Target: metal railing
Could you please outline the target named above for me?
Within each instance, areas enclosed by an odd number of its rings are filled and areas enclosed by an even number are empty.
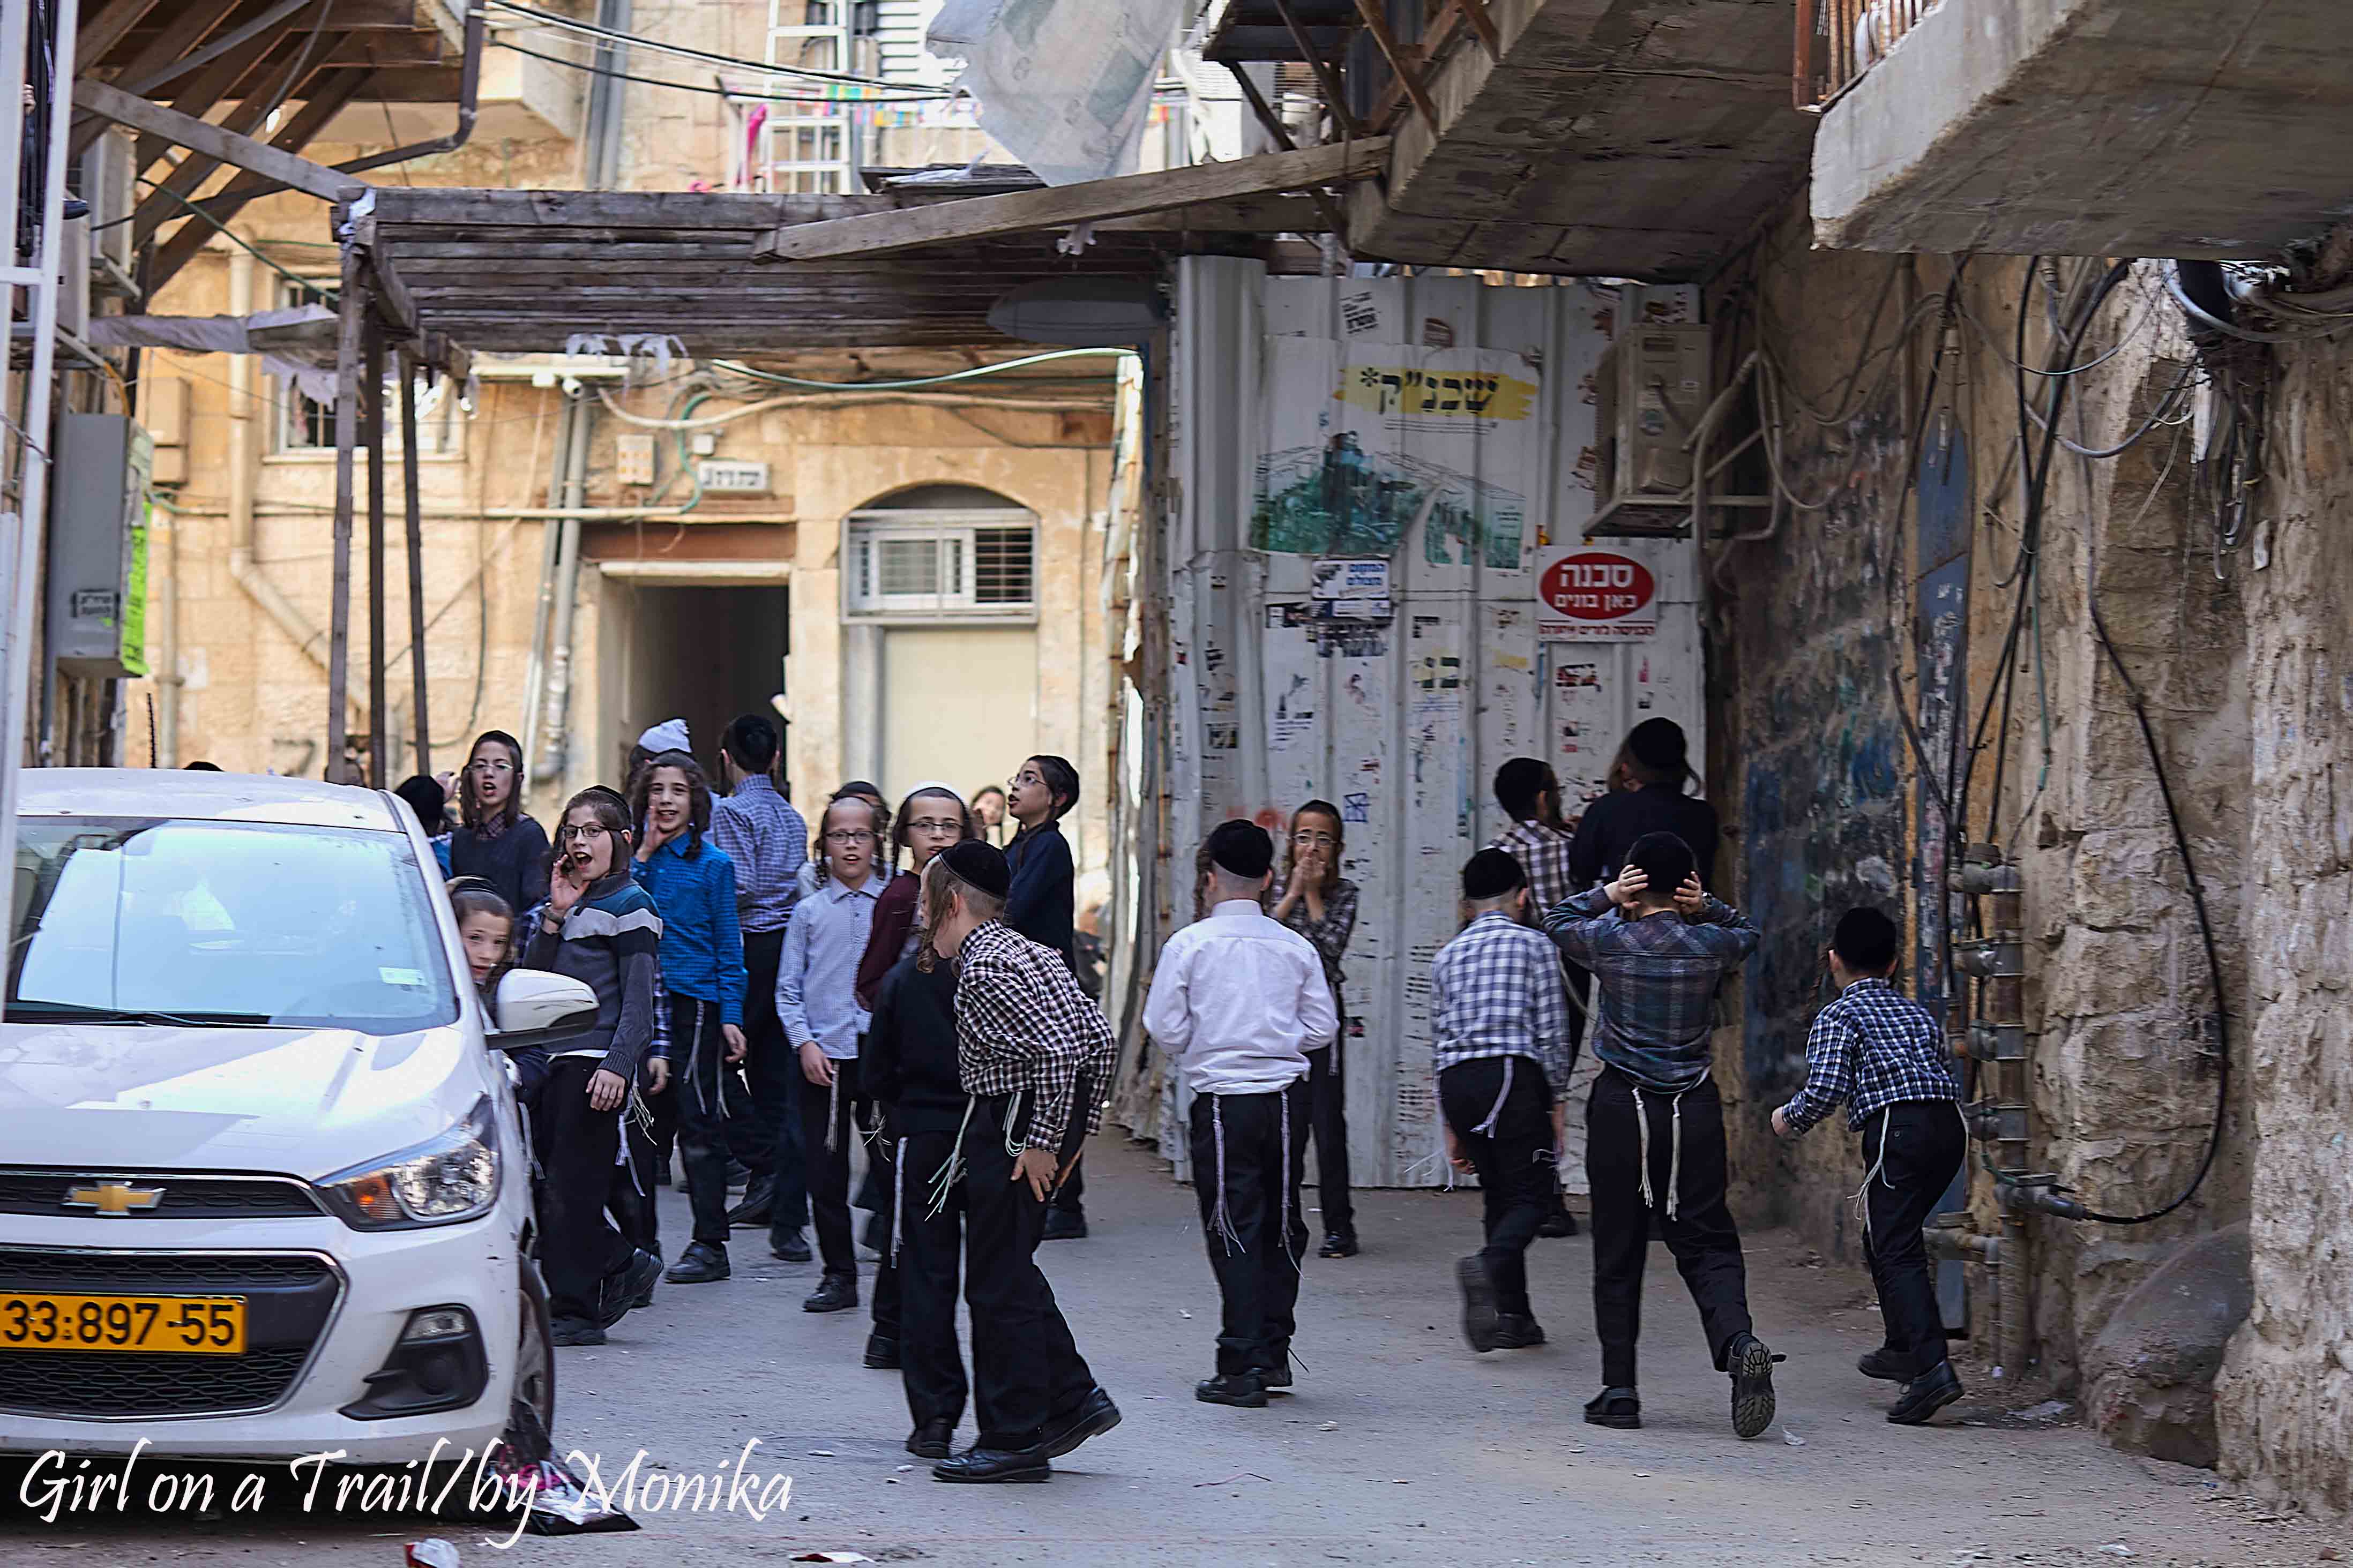
[[[1798,0],[1793,72],[1793,97],[1799,110],[1819,113],[1829,107],[1942,1],[1942,0]]]

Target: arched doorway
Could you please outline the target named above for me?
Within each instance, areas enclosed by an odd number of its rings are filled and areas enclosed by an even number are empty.
[[[899,490],[859,509],[844,521],[841,571],[850,716],[845,729],[849,773],[872,778],[893,801],[918,783],[939,779],[966,793],[1005,776],[1038,747],[1037,515],[997,491],[943,482]]]

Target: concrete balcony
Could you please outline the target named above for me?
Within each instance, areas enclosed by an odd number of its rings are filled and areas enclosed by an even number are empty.
[[[2353,31],[2344,0],[2284,0],[2218,6],[2210,0],[1941,0],[1830,105],[1814,146],[1811,203],[1817,239],[1826,247],[1896,252],[2105,255],[2226,258],[2271,256],[2353,214]]]

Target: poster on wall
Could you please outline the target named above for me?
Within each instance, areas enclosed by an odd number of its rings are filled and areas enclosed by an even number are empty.
[[[1650,563],[1630,552],[1585,544],[1568,544],[1542,549],[1536,557],[1537,638],[1546,641],[1615,641],[1652,637],[1658,631],[1660,583]]]
[[[1522,477],[1537,472],[1533,439],[1539,407],[1540,374],[1523,355],[1503,351],[1278,338],[1264,357],[1266,429],[1256,471],[1249,543],[1256,551],[1392,559],[1419,523],[1427,563],[1516,571],[1533,534]]]

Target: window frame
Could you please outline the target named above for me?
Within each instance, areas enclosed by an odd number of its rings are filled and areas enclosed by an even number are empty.
[[[1021,508],[895,509],[885,507],[857,510],[843,521],[841,546],[841,618],[869,624],[1035,624],[1039,618],[1040,521],[1035,513]],[[954,541],[962,544],[962,579],[936,594],[871,595],[861,587],[871,547],[881,543],[927,539],[941,548]],[[1025,530],[1029,541],[1029,592],[1027,600],[1011,603],[986,603],[976,600],[977,535],[984,531]]]

